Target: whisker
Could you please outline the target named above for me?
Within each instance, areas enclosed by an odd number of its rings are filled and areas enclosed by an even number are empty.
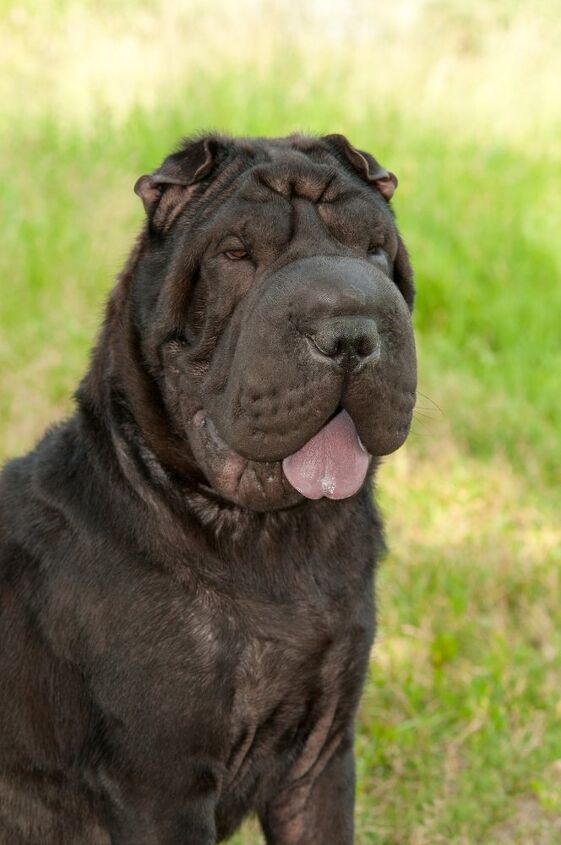
[[[434,421],[431,419],[424,419],[414,415],[414,420],[416,425],[422,427],[427,430],[430,428],[430,423]]]
[[[427,401],[431,403],[431,404],[441,415],[445,416],[443,409],[430,397],[420,391],[417,391],[417,396],[420,396],[427,400]]]

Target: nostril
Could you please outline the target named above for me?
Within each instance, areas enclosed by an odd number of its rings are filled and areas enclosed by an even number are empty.
[[[312,329],[306,332],[306,336],[316,350],[323,356],[348,369],[355,369],[369,359],[374,359],[379,351],[380,342],[376,324],[372,318],[350,316],[324,319],[315,324]]]
[[[310,334],[306,335],[311,342],[321,354],[329,358],[338,358],[342,353],[341,343],[338,337],[331,337],[319,333],[317,334]]]
[[[331,352],[322,346],[321,347],[320,342],[313,334],[305,334],[307,339],[320,353],[326,357],[332,357]]]
[[[356,350],[357,355],[364,358],[370,356],[378,348],[378,336],[373,334],[368,335],[364,334],[357,339]]]

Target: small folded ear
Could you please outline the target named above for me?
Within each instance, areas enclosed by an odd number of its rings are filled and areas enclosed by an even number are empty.
[[[383,167],[369,153],[356,149],[342,134],[331,134],[323,137],[326,141],[331,142],[339,152],[343,154],[353,167],[362,177],[366,181],[374,186],[387,201],[391,199],[398,185],[398,179],[394,174]]]
[[[204,138],[197,141],[187,142],[181,150],[167,157],[159,169],[150,174],[140,176],[134,187],[135,193],[141,198],[147,215],[153,227],[157,229],[168,228],[184,207],[193,192],[192,187],[210,172],[214,164],[219,142],[214,138]]]

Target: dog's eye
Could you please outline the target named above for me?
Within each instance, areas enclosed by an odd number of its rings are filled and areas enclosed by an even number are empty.
[[[243,249],[236,249],[232,250],[229,250],[224,253],[227,258],[231,260],[236,261],[241,260],[248,257],[248,252]]]
[[[368,248],[368,257],[377,264],[387,271],[391,268],[391,261],[389,256],[385,250],[380,246],[375,246],[373,245]]]

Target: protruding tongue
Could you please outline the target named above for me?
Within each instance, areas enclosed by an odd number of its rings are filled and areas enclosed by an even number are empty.
[[[283,460],[283,471],[290,484],[306,497],[312,499],[318,499],[323,496],[333,499],[341,499],[351,496],[358,491],[364,482],[370,459],[360,441],[354,424],[348,413],[343,410],[327,424],[298,451]]]

